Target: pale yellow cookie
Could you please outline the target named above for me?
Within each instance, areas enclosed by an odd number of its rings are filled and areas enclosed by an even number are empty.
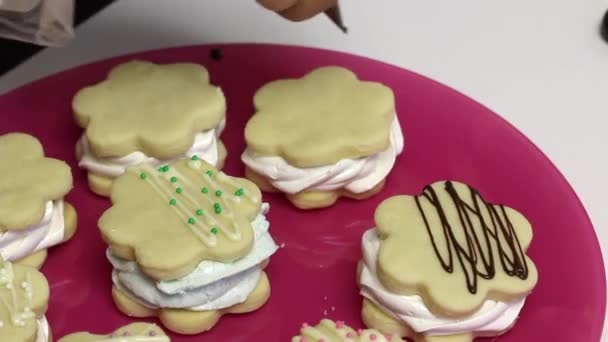
[[[57,341],[60,342],[170,342],[170,338],[165,334],[161,328],[154,324],[140,322],[132,323],[118,329],[112,333],[103,335],[93,334],[86,332],[79,332],[67,335]]]
[[[45,211],[45,204],[49,201],[63,198],[72,189],[72,180],[71,171],[68,165],[62,161],[45,157],[42,146],[38,140],[30,135],[19,133],[10,133],[0,136],[0,158],[3,162],[0,166],[0,172],[3,176],[0,180],[0,232],[11,230],[23,229],[40,222]]]
[[[384,201],[378,208],[375,215],[376,227],[373,233],[369,232],[364,235],[364,255],[368,258],[375,243],[365,241],[368,233],[380,239],[376,265],[360,264],[359,275],[365,289],[362,316],[367,325],[385,332],[398,333],[404,336],[415,337],[417,341],[470,341],[476,336],[500,334],[509,329],[516,319],[524,299],[532,290],[536,284],[538,276],[534,263],[525,253],[532,239],[532,228],[522,214],[506,206],[487,203],[475,189],[465,184],[452,181],[441,181],[425,187],[421,196],[395,196]],[[393,306],[397,300],[405,304],[417,300],[422,299],[422,303],[435,318],[419,317],[409,311],[399,314],[429,321],[428,325],[440,330],[442,324],[450,326],[455,333],[450,336],[437,336],[431,333],[420,334],[407,324],[408,319],[400,320],[381,304]],[[495,323],[491,310],[497,305],[506,305],[499,315],[510,313],[511,325],[504,322]],[[473,331],[460,331],[459,324],[466,321]],[[367,267],[367,278],[361,278],[363,267]],[[379,280],[379,285],[369,281],[375,277]],[[417,320],[412,320],[413,324],[421,324]],[[390,303],[387,298],[394,298]]]
[[[106,80],[92,86],[85,87],[76,94],[72,104],[76,121],[82,127],[86,129],[86,136],[91,149],[97,157],[120,157],[136,151],[141,151],[147,155],[161,160],[170,159],[185,152],[191,146],[195,133],[211,129],[217,126],[225,116],[225,99],[220,89],[210,84],[207,70],[201,65],[190,63],[182,63],[163,65],[142,61],[133,61],[116,66],[111,70]]]
[[[177,333],[191,335],[207,331],[217,324],[223,315],[228,314],[236,314],[252,312],[258,309],[265,304],[270,295],[270,286],[268,278],[265,272],[263,272],[254,290],[250,293],[245,302],[220,310],[198,311],[193,311],[185,309],[170,309],[166,308],[154,309],[146,307],[123,291],[114,286],[112,292],[112,296],[115,303],[121,312],[132,317],[158,317],[165,327]]]
[[[228,176],[201,160],[183,159],[157,169],[147,165],[133,167],[115,181],[111,195],[113,206],[105,212],[99,220],[99,225],[103,238],[110,246],[112,254],[126,260],[136,261],[143,272],[155,280],[176,279],[189,273],[203,260],[231,262],[249,253],[253,244],[253,231],[251,223],[261,210],[261,194],[258,188],[248,180]]]
[[[389,145],[389,130],[395,116],[394,96],[391,90],[380,83],[359,81],[352,71],[339,67],[324,67],[315,70],[300,79],[280,80],[268,83],[256,92],[254,99],[256,112],[246,125],[245,138],[248,147],[258,155],[267,156],[280,156],[293,166],[304,168],[332,164],[341,159],[353,159],[368,156],[385,150]]]
[[[0,261],[0,341],[23,342],[32,342],[37,341],[40,333],[40,338],[44,338],[45,334],[39,331],[39,321],[46,323],[44,316],[47,309],[47,305],[49,297],[49,287],[46,279],[40,272],[33,268]],[[47,331],[46,335],[50,335]],[[45,336],[50,340],[49,336]]]
[[[45,157],[42,145],[35,137],[21,133],[10,133],[0,136],[0,159],[4,162],[0,166],[0,198],[0,255],[6,259],[39,268],[46,261],[46,248],[70,239],[76,231],[77,223],[76,210],[68,203],[63,201],[63,197],[72,189],[72,177],[70,167],[63,161]],[[39,230],[44,230],[47,232],[39,235]],[[55,210],[62,210],[58,215]],[[51,239],[50,234],[56,236]]]
[[[322,319],[317,326],[311,326],[307,324],[303,324],[299,336],[292,337],[292,342],[391,342],[402,341],[398,335],[385,335],[374,329],[360,329],[356,331],[347,325],[342,321],[334,321],[327,319]]]
[[[113,179],[122,174],[127,167],[144,163],[156,165],[172,160],[197,155],[221,169],[226,157],[226,149],[219,137],[225,125],[226,102],[220,88],[210,84],[208,72],[203,66],[192,63],[181,63],[161,65],[143,61],[132,61],[114,67],[104,81],[82,89],[74,96],[72,104],[76,121],[86,131],[76,145],[76,153],[80,167],[87,170],[89,186],[93,192],[103,196],[109,195]]]
[[[247,147],[241,157],[246,166],[246,176],[264,190],[283,192],[296,207],[303,209],[330,207],[340,196],[359,200],[367,198],[380,191],[398,156],[403,151],[403,136],[395,109],[394,96],[391,89],[379,83],[359,80],[353,72],[341,67],[331,66],[316,69],[299,79],[287,79],[270,82],[258,90],[254,97],[255,113],[245,127],[245,138]]]

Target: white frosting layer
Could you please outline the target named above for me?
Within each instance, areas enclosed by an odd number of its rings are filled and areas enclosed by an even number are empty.
[[[37,333],[36,342],[50,342],[49,338],[50,334],[50,328],[47,320],[45,316],[42,316],[41,318],[37,320],[37,328],[38,326]]]
[[[171,295],[163,293],[156,288],[154,282],[147,278],[142,278],[130,273],[114,271],[112,277],[114,283],[118,288],[131,294],[143,305],[152,308],[185,308],[196,311],[200,311],[225,308],[237,304],[244,302],[249,295],[254,289],[262,273],[261,268],[257,266],[250,269],[199,288],[193,289],[183,293]]]
[[[0,256],[5,260],[12,261],[20,259],[37,251],[59,244],[63,240],[64,234],[64,204],[63,200],[47,201],[44,215],[40,223],[24,229],[16,230],[11,230],[0,234]]]
[[[144,305],[153,308],[161,307],[182,308],[198,311],[220,309],[244,302],[255,287],[262,274],[261,263],[277,251],[278,247],[268,232],[269,224],[265,217],[268,208],[268,204],[263,204],[262,211],[252,223],[255,238],[252,250],[248,255],[232,263],[222,263],[210,261],[203,261],[189,274],[179,279],[164,281],[154,281],[141,272],[135,262],[126,261],[107,253],[108,257],[114,268],[113,277],[114,284],[119,288],[130,293]]]
[[[276,156],[257,156],[247,148],[240,158],[246,165],[257,173],[266,177],[274,187],[286,193],[294,194],[307,190],[313,190],[328,191],[343,188],[354,193],[360,193],[370,190],[384,179],[393,167],[396,157],[403,151],[404,143],[403,134],[396,114],[390,132],[390,145],[385,151],[362,158],[354,159],[343,159],[332,165],[307,168],[300,168],[290,165],[283,158]]]
[[[138,165],[144,163],[150,164],[154,166],[170,162],[170,160],[159,160],[149,156],[139,151],[133,152],[125,156],[116,158],[99,158],[94,155],[90,148],[85,134],[84,133],[78,142],[82,155],[78,165],[82,168],[97,174],[113,177],[119,176],[123,174],[128,166]],[[195,134],[194,140],[192,146],[183,155],[177,156],[174,159],[196,155],[216,167],[219,158],[218,149],[218,143],[219,137],[225,126],[225,119],[216,128]]]
[[[421,297],[417,295],[406,296],[393,293],[387,290],[378,279],[376,271],[377,257],[381,242],[375,230],[371,229],[364,233],[362,240],[364,266],[361,275],[361,294],[376,303],[382,308],[399,320],[411,327],[417,332],[429,335],[443,335],[456,334],[470,331],[478,333],[488,333],[497,334],[508,329],[514,324],[525,301],[525,297],[509,302],[500,302],[492,300],[486,300],[478,311],[469,316],[456,319],[457,318],[440,317],[433,314],[425,305]]]

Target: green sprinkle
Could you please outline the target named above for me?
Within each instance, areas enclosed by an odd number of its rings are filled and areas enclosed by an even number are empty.
[[[141,172],[140,175],[140,179],[145,180],[147,178],[147,174],[145,172]]]
[[[199,160],[199,157],[197,155],[193,155],[191,158],[191,160],[195,161]]]
[[[204,194],[208,193],[208,188],[204,187],[202,189],[202,193],[206,193]]]
[[[243,188],[239,188],[234,194],[239,197],[243,195],[244,194],[244,190]]]
[[[206,174],[210,176],[214,175],[212,174],[214,173],[210,170],[206,171]]]
[[[169,204],[172,205],[176,205],[177,202],[176,199],[172,198],[171,200],[170,198]]]
[[[190,217],[187,222],[190,224],[194,224],[195,223],[195,219],[191,217]]]
[[[214,203],[214,208],[216,208],[220,207],[220,204],[218,203]]]
[[[184,191],[183,190],[181,187],[177,187],[179,188],[176,188],[176,192],[179,194],[180,194]]]
[[[202,209],[197,209],[199,210],[195,210],[197,211],[195,212],[197,216],[202,216],[204,212],[203,211]]]
[[[221,197],[222,193],[222,191],[221,190],[217,190],[215,193],[215,194],[217,197]]]
[[[222,211],[221,207],[215,207],[214,209],[216,214],[220,214]]]
[[[176,179],[178,178],[174,176],[170,178],[170,180],[172,183],[176,183],[178,179]]]
[[[215,227],[212,227],[214,228],[210,228],[212,229],[210,230],[212,234],[216,235],[217,234],[219,230]]]
[[[159,171],[163,172],[167,172],[169,170],[169,166],[167,165],[162,166],[159,170]]]

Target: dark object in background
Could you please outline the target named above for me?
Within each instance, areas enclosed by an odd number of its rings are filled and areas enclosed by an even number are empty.
[[[212,59],[216,61],[220,61],[223,57],[223,53],[221,49],[218,48],[214,48],[210,50],[210,56]]]
[[[0,39],[0,76],[27,59],[39,51],[44,48],[32,44],[5,39]],[[101,10],[114,1],[115,0],[98,0],[94,1],[86,0],[76,0],[75,13],[75,18],[74,22],[75,26],[80,24]]]
[[[341,13],[339,4],[338,2],[335,6],[325,11],[325,15],[344,33],[346,34],[348,31],[347,27],[344,24]]]
[[[608,41],[608,9],[604,15],[601,25],[600,31],[603,38],[607,43]]]

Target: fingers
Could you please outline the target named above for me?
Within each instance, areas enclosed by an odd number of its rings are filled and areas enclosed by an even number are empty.
[[[259,4],[268,9],[276,12],[287,19],[294,21],[302,21],[310,18],[336,5],[338,0],[256,0]]]
[[[298,1],[299,0],[257,0],[258,3],[267,9],[272,11],[279,12],[287,9],[295,5]]]
[[[279,12],[279,14],[288,19],[294,21],[302,21],[310,18],[336,5],[337,0],[299,0],[296,4],[284,10]]]

